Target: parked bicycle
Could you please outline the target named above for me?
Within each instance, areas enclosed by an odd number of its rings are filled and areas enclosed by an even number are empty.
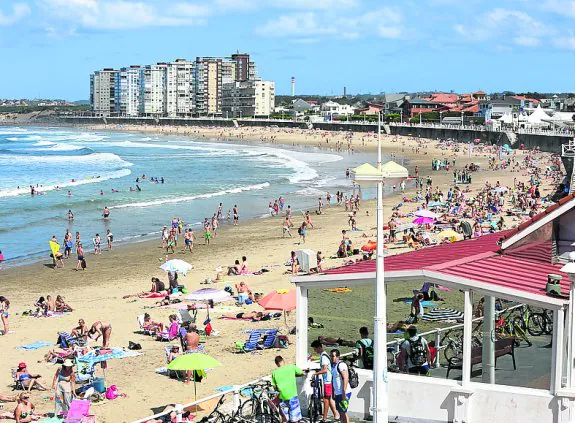
[[[309,399],[308,412],[308,416],[311,423],[315,423],[321,421],[323,416],[322,402],[323,396],[323,379],[318,375],[314,375],[314,376],[311,382],[311,386],[313,390],[311,395]]]
[[[242,403],[236,412],[230,418],[229,422],[245,422],[268,423],[279,423],[282,421],[279,410],[274,401],[278,397],[278,392],[274,391],[269,381],[265,381],[248,386],[248,389],[251,389],[250,398]]]
[[[199,423],[226,423],[227,419],[225,415],[220,411],[219,410],[220,406],[225,402],[225,397],[223,394],[222,396],[218,402],[218,403],[212,412],[208,415],[199,420]]]

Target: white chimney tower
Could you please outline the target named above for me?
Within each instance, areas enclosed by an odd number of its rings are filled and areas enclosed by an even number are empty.
[[[291,96],[294,97],[295,97],[295,77],[292,76],[291,79]]]

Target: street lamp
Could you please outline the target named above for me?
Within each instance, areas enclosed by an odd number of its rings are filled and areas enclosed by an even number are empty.
[[[367,163],[353,170],[354,178],[354,183],[367,184],[377,184],[377,235],[376,258],[376,315],[374,319],[374,367],[373,371],[374,401],[373,414],[375,423],[388,423],[387,355],[386,304],[387,299],[384,276],[384,249],[383,228],[384,224],[383,201],[383,189],[385,181],[395,184],[407,178],[408,174],[407,169],[392,161],[382,164],[381,137],[381,124],[380,113],[378,113],[378,159],[377,168]]]

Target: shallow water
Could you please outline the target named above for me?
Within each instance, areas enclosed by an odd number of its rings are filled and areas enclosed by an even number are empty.
[[[73,129],[0,127],[0,247],[8,265],[24,263],[48,256],[48,241],[54,234],[61,241],[66,230],[81,232],[85,247],[91,248],[91,240],[96,233],[104,234],[109,227],[117,242],[131,242],[157,236],[162,227],[175,216],[181,217],[187,225],[197,225],[216,212],[219,202],[223,203],[224,216],[237,203],[242,219],[267,216],[269,200],[284,196],[293,209],[315,207],[319,195],[340,190],[353,191],[351,182],[345,179],[345,170],[371,160],[371,155],[327,152],[314,147],[290,148],[274,145],[208,141],[179,136],[158,136],[136,133],[94,132]],[[102,210],[106,206],[112,211],[109,219],[102,219]],[[150,177],[164,178],[165,184],[151,182]],[[68,222],[67,210],[74,212],[74,221]],[[31,184],[42,195],[30,195]],[[136,177],[141,190],[136,190]]]

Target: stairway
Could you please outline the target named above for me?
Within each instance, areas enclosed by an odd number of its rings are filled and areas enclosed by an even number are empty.
[[[517,135],[515,132],[511,131],[505,131],[505,133],[507,136],[509,142],[509,146],[513,148],[517,142]]]

